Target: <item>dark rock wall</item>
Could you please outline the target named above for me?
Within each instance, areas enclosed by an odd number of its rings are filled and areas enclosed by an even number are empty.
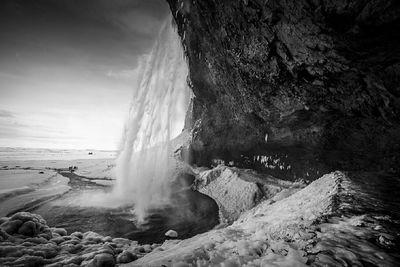
[[[269,172],[281,178],[316,177],[322,172],[335,169],[350,170],[399,170],[400,136],[400,2],[395,0],[295,0],[186,0],[168,0],[188,59],[190,73],[189,82],[195,95],[192,118],[193,140],[192,147],[194,163],[201,165],[210,165],[213,159],[221,159],[238,166],[254,168]],[[267,162],[257,159],[261,155],[267,157]]]

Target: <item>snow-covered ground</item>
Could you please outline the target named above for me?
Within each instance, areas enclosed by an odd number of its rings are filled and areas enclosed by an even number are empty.
[[[303,189],[290,195],[287,191],[282,191],[275,196],[275,200],[264,201],[252,209],[244,213],[230,226],[220,229],[216,229],[185,240],[169,240],[157,249],[128,266],[280,266],[397,266],[399,256],[391,250],[390,246],[394,246],[393,236],[389,234],[390,230],[380,225],[381,217],[362,216],[351,214],[343,214],[346,209],[353,204],[354,198],[347,197],[355,193],[352,183],[346,175],[340,172],[335,172],[323,176]],[[385,220],[391,220],[388,216]]]
[[[307,266],[397,266],[400,259],[398,251],[400,235],[399,207],[400,199],[395,194],[400,188],[400,180],[397,176],[367,173],[361,174],[346,174],[339,172],[327,174],[308,185],[301,182],[293,183],[279,180],[247,170],[238,169],[233,167],[219,166],[211,170],[193,169],[183,164],[177,164],[176,170],[191,170],[196,177],[194,187],[213,198],[224,213],[224,217],[230,219],[231,225],[222,224],[210,231],[185,240],[170,239],[146,255],[138,254],[139,259],[132,262],[128,266]],[[11,159],[0,161],[0,217],[18,210],[40,205],[45,201],[50,201],[69,190],[68,179],[58,174],[56,169],[78,166],[77,175],[94,178],[114,178],[114,158],[56,160],[52,159],[22,160]],[[77,202],[76,196],[71,194],[69,200]]]
[[[75,173],[82,176],[115,179],[114,166],[114,162],[115,152],[109,151],[92,151],[91,156],[87,150],[61,150],[39,149],[11,148],[0,148],[0,216],[5,216],[8,214],[22,209],[29,210],[43,203],[54,199],[69,191],[72,188],[68,185],[69,179],[58,174],[57,169],[67,169],[71,166],[79,167]],[[112,180],[106,181],[109,186]],[[98,183],[105,183],[102,179]]]

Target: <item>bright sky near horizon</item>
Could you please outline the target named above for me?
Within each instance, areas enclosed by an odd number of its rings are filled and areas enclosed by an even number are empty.
[[[168,12],[166,1],[160,0],[50,0],[3,0],[0,4],[0,146],[19,147],[116,149],[122,134],[124,120],[127,113],[135,80],[135,70],[138,58],[149,51]]]

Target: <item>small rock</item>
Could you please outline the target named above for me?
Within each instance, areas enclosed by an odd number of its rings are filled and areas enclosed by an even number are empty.
[[[115,261],[113,256],[107,253],[100,253],[102,254],[97,254],[89,265],[89,266],[94,267],[111,267],[115,266]]]
[[[67,231],[63,228],[51,228],[52,232],[55,233],[59,234],[61,236],[67,236]]]
[[[108,236],[107,236],[105,237],[104,237],[102,241],[105,242],[112,242],[112,237]]]
[[[178,233],[176,231],[172,230],[168,230],[165,234],[165,236],[173,238],[177,238],[178,237]]]
[[[99,234],[91,231],[87,232],[86,231],[83,235],[83,238],[89,241],[94,241],[92,242],[98,243],[102,242],[103,238],[104,237]]]
[[[147,253],[151,252],[152,250],[151,245],[147,244],[145,245],[143,245],[144,252]]]
[[[53,235],[51,231],[49,230],[51,229],[47,229],[45,230],[37,236],[47,239],[45,240],[49,240],[53,238]]]
[[[125,250],[120,254],[118,255],[117,259],[117,263],[127,263],[131,262],[135,260],[137,260],[138,257],[134,254],[130,252]]]
[[[69,236],[73,236],[78,238],[81,239],[83,238],[83,234],[80,232],[74,232]]]
[[[123,238],[113,238],[112,241],[114,243],[119,247],[129,246],[132,242],[131,240]]]

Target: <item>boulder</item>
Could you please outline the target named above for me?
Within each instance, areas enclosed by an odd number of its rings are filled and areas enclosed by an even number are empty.
[[[263,192],[256,182],[252,182],[242,179],[240,171],[235,168],[232,168],[220,165],[212,170],[201,172],[198,176],[195,182],[198,191],[214,199],[219,207],[221,220],[231,222],[237,219],[241,213],[252,208],[260,201],[263,196]]]
[[[147,253],[151,252],[152,250],[151,245],[147,244],[143,245],[144,252]]]
[[[0,225],[0,228],[4,230],[6,233],[11,235],[15,234],[18,231],[19,227],[24,223],[20,220],[9,220]]]
[[[132,241],[128,239],[122,238],[113,238],[112,241],[114,243],[118,246],[116,247],[126,247],[130,245],[131,245]]]
[[[29,236],[32,237],[38,234],[39,230],[38,232],[37,225],[32,221],[25,221],[22,226],[18,229],[18,233],[25,236]]]
[[[128,263],[133,261],[137,259],[138,257],[134,254],[129,251],[126,250],[124,251],[118,255],[117,259],[117,263]]]
[[[73,236],[74,236],[80,239],[84,238],[83,237],[83,234],[80,232],[74,232],[70,235]]]
[[[98,243],[102,242],[103,238],[104,237],[100,235],[100,234],[99,234],[91,231],[87,232],[83,234],[83,238],[84,240],[93,241],[93,242]]]
[[[67,236],[67,231],[63,228],[51,228],[52,232],[55,233],[59,234],[61,236]]]
[[[95,256],[89,265],[89,267],[111,267],[115,266],[115,261],[113,256],[107,253],[100,253]]]
[[[168,230],[165,234],[165,236],[173,238],[177,238],[178,237],[178,233],[174,230]]]

